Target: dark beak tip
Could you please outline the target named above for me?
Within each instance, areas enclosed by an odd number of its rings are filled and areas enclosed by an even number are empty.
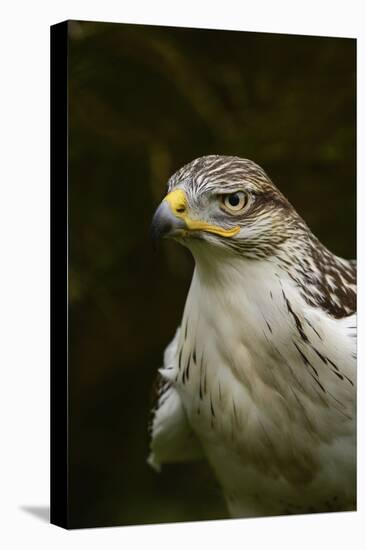
[[[185,222],[175,216],[170,210],[169,206],[163,201],[157,209],[153,217],[151,224],[150,231],[150,235],[152,239],[155,243],[163,237],[167,237],[176,230],[184,229],[185,225]]]
[[[172,226],[169,220],[165,220],[160,218],[160,216],[156,216],[156,214],[155,214],[152,221],[150,228],[150,236],[152,240],[156,243],[159,240],[165,235],[168,234],[172,227]]]

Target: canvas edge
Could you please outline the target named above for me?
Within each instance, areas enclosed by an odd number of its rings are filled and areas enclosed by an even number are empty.
[[[68,95],[67,91],[68,75],[68,25],[66,21],[50,27],[50,116],[51,122],[50,133],[51,143],[50,147],[51,161],[50,179],[51,189],[50,195],[51,227],[50,243],[51,273],[51,304],[50,319],[51,323],[50,390],[51,396],[50,445],[50,522],[64,528],[70,528],[68,463],[69,459],[68,440],[69,427],[68,394]]]

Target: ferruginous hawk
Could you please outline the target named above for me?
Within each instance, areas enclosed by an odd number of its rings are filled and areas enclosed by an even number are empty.
[[[223,490],[232,517],[243,517],[356,509],[356,436],[355,425],[356,369],[356,265],[333,254],[315,237],[306,224],[261,168],[253,162],[236,157],[211,155],[196,159],[176,172],[169,180],[168,193],[154,215],[151,232],[157,237],[170,237],[189,248],[195,260],[195,268],[181,323],[164,355],[164,366],[159,371],[160,389],[152,422],[150,464],[159,469],[161,464],[207,458]]]

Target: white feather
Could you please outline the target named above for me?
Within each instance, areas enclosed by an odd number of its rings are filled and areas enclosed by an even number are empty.
[[[355,340],[352,336],[354,321],[349,318],[337,320],[318,309],[307,305],[292,280],[270,260],[252,261],[209,246],[198,241],[191,246],[197,264],[186,303],[181,329],[167,351],[163,375],[172,385],[168,398],[155,416],[153,456],[161,454],[158,461],[170,460],[169,444],[174,459],[186,459],[181,443],[187,440],[186,435],[194,431],[223,488],[232,515],[239,517],[314,510],[355,509],[355,393],[356,379]],[[182,375],[190,358],[189,376]],[[300,322],[303,338],[296,325],[295,315]],[[177,363],[181,352],[181,369]],[[302,352],[309,364],[304,363]]]
[[[159,397],[156,410],[153,417],[152,427],[151,451],[147,461],[155,470],[160,471],[162,464],[166,463],[183,462],[203,458],[203,451],[189,423],[180,397],[177,390],[168,383],[166,387]],[[179,338],[179,327],[174,338],[165,351],[164,358],[164,367],[159,371],[163,377],[168,379],[170,371],[174,371],[176,367],[177,345]]]

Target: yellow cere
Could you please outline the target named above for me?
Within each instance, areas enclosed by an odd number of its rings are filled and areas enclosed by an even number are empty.
[[[205,222],[197,220],[193,220],[188,217],[187,212],[188,201],[185,192],[181,189],[176,189],[168,194],[164,199],[169,205],[174,215],[179,218],[183,219],[188,229],[192,231],[199,230],[210,232],[223,237],[231,237],[235,235],[240,231],[240,227],[236,226],[230,229],[225,229],[221,227],[209,224]]]

